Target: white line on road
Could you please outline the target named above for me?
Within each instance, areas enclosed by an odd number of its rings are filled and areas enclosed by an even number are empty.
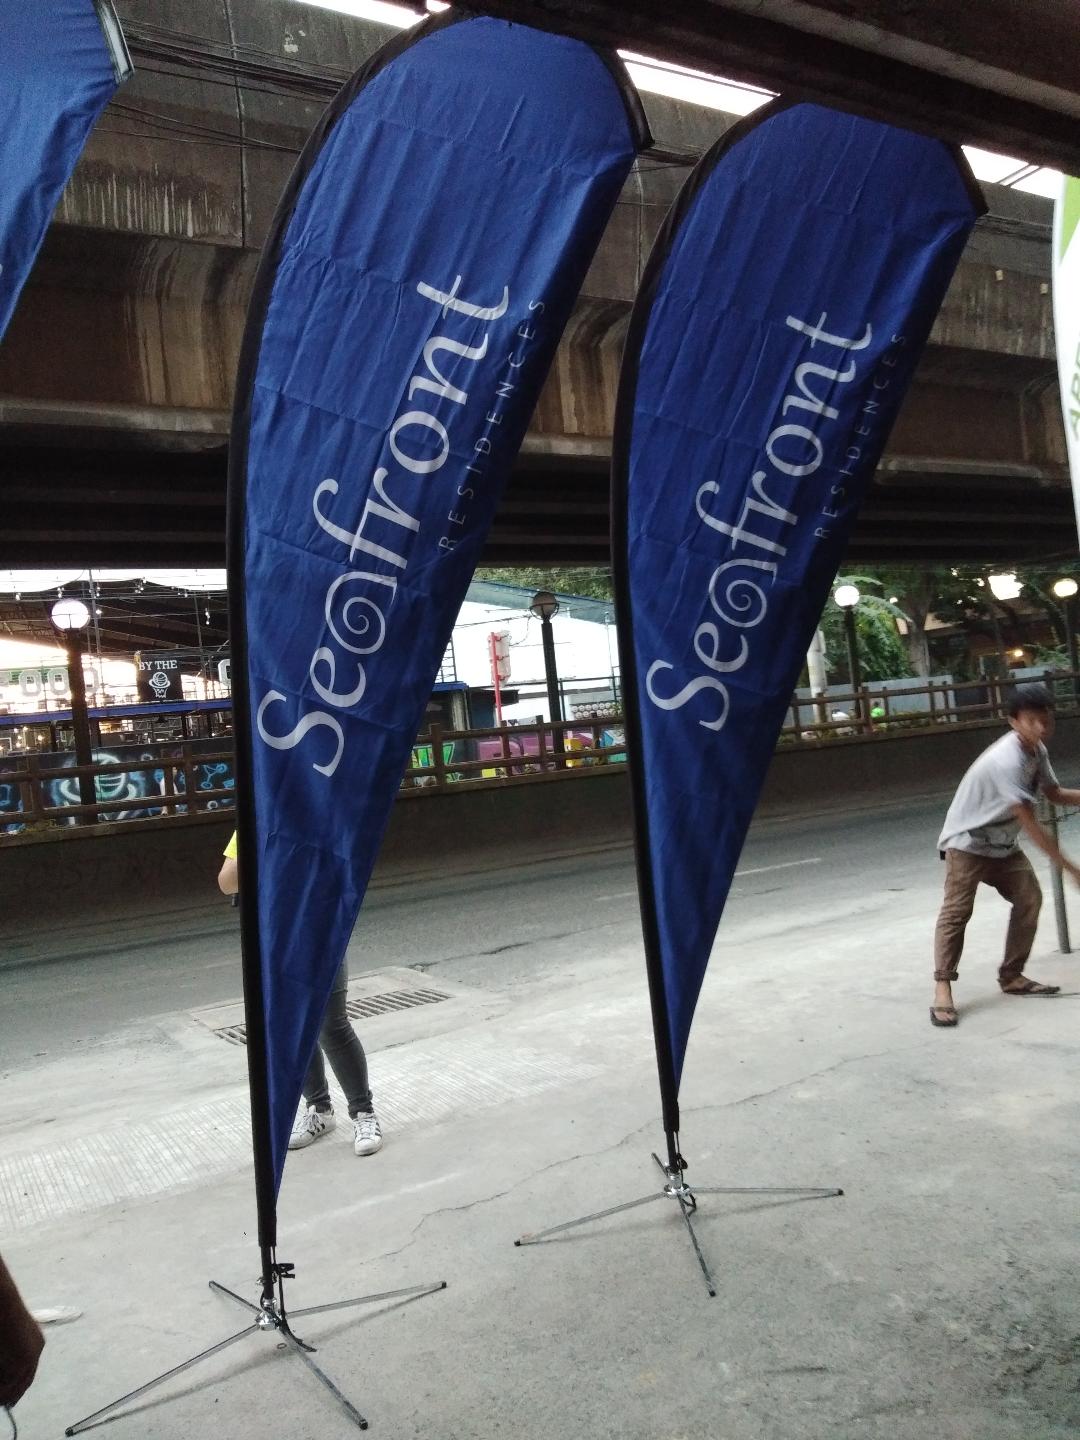
[[[822,857],[813,857],[787,862],[782,862],[770,865],[737,871],[732,880],[737,880],[752,876],[779,870],[822,863]],[[636,889],[629,891],[600,895],[594,898],[598,901],[627,899],[637,895]]]
[[[812,857],[788,862],[784,862],[750,869],[737,871],[733,878],[736,880],[751,876],[784,869],[822,863],[821,857]]]

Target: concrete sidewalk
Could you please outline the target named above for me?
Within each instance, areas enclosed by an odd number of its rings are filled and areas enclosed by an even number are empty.
[[[1075,1116],[1080,998],[1008,1000],[993,985],[1003,910],[982,902],[970,931],[958,1031],[931,1030],[928,947],[941,877],[928,866],[926,883],[896,893],[882,875],[843,914],[826,905],[749,921],[729,916],[702,998],[683,1083],[683,1148],[698,1184],[843,1185],[845,1198],[812,1202],[702,1196],[698,1229],[720,1285],[709,1300],[677,1212],[665,1201],[610,1218],[536,1248],[515,1249],[514,1236],[653,1191],[659,1177],[648,1155],[661,1139],[642,960],[631,917],[577,941],[547,941],[534,984],[480,986],[401,969],[362,976],[357,998],[425,989],[440,996],[360,1023],[388,1141],[378,1156],[356,1160],[345,1128],[289,1160],[281,1198],[279,1255],[298,1266],[287,1297],[293,1308],[445,1278],[448,1290],[418,1301],[314,1318],[296,1327],[381,1436],[457,1439],[578,1435],[672,1440],[1065,1439],[1080,1427],[1080,1299],[1075,1284],[1079,1149]],[[49,1435],[242,1326],[244,1317],[206,1289],[212,1277],[254,1299],[257,1269],[243,1048],[219,1036],[236,1015],[176,1013],[107,1037],[82,1054],[6,1075],[0,1091],[0,1227],[3,1252],[31,1304],[78,1304],[84,1318],[50,1333],[39,1380],[17,1411],[23,1440]],[[297,1361],[260,1336],[246,1340],[141,1402],[108,1433],[144,1437],[275,1435],[326,1440],[355,1432]],[[1049,915],[1032,973],[1080,991],[1080,960],[1054,956]]]

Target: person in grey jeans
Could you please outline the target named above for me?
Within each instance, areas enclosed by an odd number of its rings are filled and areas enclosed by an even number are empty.
[[[1080,867],[1063,855],[1054,839],[1035,818],[1034,801],[1040,790],[1052,804],[1080,805],[1080,790],[1063,789],[1050,766],[1046,744],[1053,736],[1055,721],[1053,694],[1043,683],[1018,685],[1007,703],[1010,732],[990,745],[966,771],[950,807],[937,845],[946,863],[945,893],[935,932],[934,959],[935,995],[930,1011],[931,1024],[948,1029],[959,1023],[952,992],[978,885],[987,884],[1012,906],[998,982],[1003,993],[1012,996],[1052,996],[1061,987],[1039,983],[1023,974],[1034,941],[1042,898],[1039,881],[1019,842],[1021,833],[1080,884]]]
[[[383,1144],[381,1128],[374,1110],[364,1049],[347,1013],[348,967],[343,959],[334,983],[316,1047],[303,1083],[305,1107],[295,1122],[288,1145],[289,1150],[305,1148],[332,1131],[337,1125],[329,1091],[323,1052],[344,1092],[354,1129],[353,1150],[358,1157],[376,1153]],[[232,896],[238,892],[237,839],[234,833],[226,847],[217,882],[223,894]]]
[[[297,1119],[289,1140],[289,1150],[305,1148],[334,1128],[336,1123],[327,1081],[324,1053],[345,1095],[354,1128],[354,1153],[359,1156],[374,1154],[382,1145],[382,1131],[373,1108],[365,1052],[346,1010],[348,975],[347,962],[343,960],[334,982],[319,1038],[304,1080],[303,1092],[307,1108]]]

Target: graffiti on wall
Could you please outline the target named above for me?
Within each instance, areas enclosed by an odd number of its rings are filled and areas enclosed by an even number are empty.
[[[186,788],[180,745],[168,742],[92,750],[95,763],[108,764],[159,762],[151,767],[117,771],[95,777],[96,799],[104,805],[121,802],[145,802],[99,812],[102,823],[149,818],[173,812],[185,813],[185,803],[170,807],[161,803],[170,782],[173,793],[183,796]],[[78,777],[66,774],[77,762],[73,752],[39,754],[42,805],[46,808],[80,804]],[[199,749],[214,751],[222,748],[219,740],[190,743],[192,787],[199,792],[235,789],[232,761],[199,759]],[[5,771],[22,769],[25,757],[11,756],[0,762],[0,811],[24,811],[23,785],[6,778]],[[233,807],[232,796],[211,798],[198,806],[201,811]],[[25,827],[23,822],[10,821],[3,826],[4,833],[17,833]],[[51,817],[56,824],[71,825],[78,823],[77,816]]]

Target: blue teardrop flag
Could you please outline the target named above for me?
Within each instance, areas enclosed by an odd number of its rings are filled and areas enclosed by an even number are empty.
[[[0,7],[0,338],[4,334],[45,235],[50,218],[101,111],[131,69],[120,28],[107,0],[4,0]]]
[[[619,62],[571,39],[485,18],[449,14],[386,46],[336,99],[307,147],[275,221],[258,278],[241,363],[231,460],[229,537],[240,785],[240,862],[246,971],[255,955],[266,1027],[249,1037],[254,1095],[265,1067],[271,1152],[264,1158],[263,1191],[278,1185],[302,1079],[452,627],[564,324],[636,153],[648,140],[643,116]]]
[[[982,203],[959,150],[878,122],[812,105],[774,103],[724,136],[691,175],[654,247],[632,318],[620,386],[613,471],[613,535],[625,701],[631,747],[640,888],[666,1130],[678,1130],[677,1093],[693,1014],[733,875],[790,698],[856,516],[943,296]]]

